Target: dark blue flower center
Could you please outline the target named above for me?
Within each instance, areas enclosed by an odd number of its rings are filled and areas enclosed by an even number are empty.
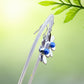
[[[49,49],[44,49],[43,53],[46,55],[49,54],[50,50],[49,52]]]
[[[51,48],[54,48],[55,47],[55,43],[53,42],[51,42],[50,45]]]

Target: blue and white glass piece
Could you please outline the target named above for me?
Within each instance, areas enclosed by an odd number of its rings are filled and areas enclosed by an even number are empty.
[[[39,49],[40,53],[40,60],[45,64],[47,64],[47,59],[45,58],[51,56],[52,57],[53,56],[52,51],[55,50],[56,45],[55,44],[53,41],[54,41],[55,37],[53,36],[51,36],[50,41],[46,41],[44,45],[40,47],[42,48]],[[44,40],[45,40],[45,39],[44,38]]]

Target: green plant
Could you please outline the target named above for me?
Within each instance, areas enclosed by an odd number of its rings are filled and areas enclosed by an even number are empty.
[[[51,10],[55,10],[55,9],[60,8],[54,13],[54,15],[57,15],[63,12],[63,11],[65,11],[67,8],[69,11],[66,13],[66,16],[64,21],[64,23],[66,23],[70,21],[75,17],[75,15],[78,13],[79,10],[84,9],[84,7],[82,6],[82,4],[81,4],[81,0],[73,0],[73,3],[70,0],[65,0],[63,1],[63,0],[59,0],[60,2],[55,2],[55,1],[42,1],[42,2],[39,2],[40,5],[42,5],[42,6],[50,6],[50,5],[56,5]],[[74,4],[73,4],[74,3]]]

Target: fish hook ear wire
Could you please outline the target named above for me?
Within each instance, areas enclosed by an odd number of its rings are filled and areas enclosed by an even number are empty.
[[[54,15],[50,14],[52,15],[48,16],[49,17],[45,20],[44,24],[42,24],[37,35],[35,40],[32,46],[30,51],[26,62],[24,66],[23,70],[19,79],[18,84],[22,84],[22,82],[24,78],[26,71],[27,71],[30,60],[35,48],[38,41],[41,35],[47,24],[49,24],[51,25],[50,26],[48,30],[48,31],[51,30],[51,29],[53,25],[54,24],[51,24],[49,23],[54,23]],[[35,65],[34,72],[32,75],[34,76],[34,74],[36,70],[38,63],[39,63],[38,60],[40,60],[38,56],[37,64]],[[28,84],[31,84],[33,79],[34,78],[30,78],[29,82],[30,80],[32,81]]]
[[[48,30],[48,26],[46,25],[47,28],[43,35],[43,39],[45,39],[46,33]],[[34,34],[36,34],[41,28],[43,24],[39,27],[40,28],[33,33]]]
[[[41,25],[38,30],[37,30],[32,34],[35,34],[41,29],[42,25]]]

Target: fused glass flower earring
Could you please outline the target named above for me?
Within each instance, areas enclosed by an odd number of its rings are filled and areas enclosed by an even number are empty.
[[[48,41],[44,42],[44,45],[40,47],[40,49],[39,50],[41,55],[40,56],[40,60],[45,64],[47,64],[47,59],[45,58],[51,56],[52,57],[53,56],[52,51],[53,49],[54,51],[56,46],[54,42],[53,42],[55,38],[53,37],[55,36],[51,36],[50,41]]]

